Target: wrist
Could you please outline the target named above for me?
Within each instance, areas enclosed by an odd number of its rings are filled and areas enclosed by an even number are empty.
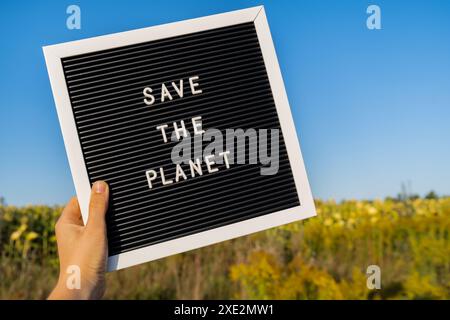
[[[50,300],[79,300],[100,299],[95,296],[95,290],[89,285],[85,281],[81,282],[79,288],[73,286],[68,283],[68,279],[66,275],[60,276],[56,285],[49,297]]]

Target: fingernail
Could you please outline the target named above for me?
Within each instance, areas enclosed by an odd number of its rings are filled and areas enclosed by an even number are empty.
[[[94,183],[93,189],[95,193],[99,193],[100,194],[105,192],[106,190],[106,183],[102,181],[98,181]]]

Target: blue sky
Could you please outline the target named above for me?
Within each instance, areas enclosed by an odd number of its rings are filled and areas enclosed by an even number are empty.
[[[378,1],[347,0],[343,1],[136,1],[2,1],[0,5],[0,30],[2,43],[0,53],[0,193],[8,203],[18,205],[42,203],[47,204],[65,203],[75,192],[65,152],[41,47],[45,45],[139,28],[264,4],[285,82],[313,193],[316,198],[357,199],[375,198],[398,194],[402,182],[410,181],[414,192],[423,194],[432,189],[441,194],[450,194],[450,1]],[[366,25],[366,9],[370,3],[380,5],[382,17],[382,30],[367,30]],[[66,29],[66,7],[74,3],[81,7],[82,30]]]

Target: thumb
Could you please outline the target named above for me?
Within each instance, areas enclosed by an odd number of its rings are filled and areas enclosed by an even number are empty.
[[[90,202],[89,207],[89,214],[86,228],[94,230],[105,230],[106,226],[105,218],[108,207],[109,193],[109,188],[106,182],[102,181],[96,181],[93,185],[91,192]]]

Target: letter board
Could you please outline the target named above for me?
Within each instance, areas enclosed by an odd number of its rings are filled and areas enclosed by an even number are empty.
[[[313,216],[315,209],[298,142],[294,125],[263,6],[211,16],[44,47],[46,61],[67,153],[84,221],[87,222],[90,187],[97,180],[106,180],[110,187],[110,206],[107,216],[109,258],[108,269],[115,270]],[[234,129],[235,146],[226,144],[226,132]],[[223,134],[222,148],[212,148],[214,141],[221,146],[215,134]],[[279,155],[264,164],[261,159],[276,151]],[[278,133],[276,146],[270,144],[273,131]],[[262,174],[263,168],[275,167],[271,174]],[[174,156],[189,155],[181,162],[174,161]],[[212,150],[209,157],[202,154],[209,144]],[[268,144],[266,152],[261,154],[263,140]],[[203,137],[199,145],[194,146],[196,137]],[[265,129],[267,134],[266,140],[260,138]],[[190,152],[175,152],[176,148]],[[256,134],[256,140],[252,140],[251,133]]]

